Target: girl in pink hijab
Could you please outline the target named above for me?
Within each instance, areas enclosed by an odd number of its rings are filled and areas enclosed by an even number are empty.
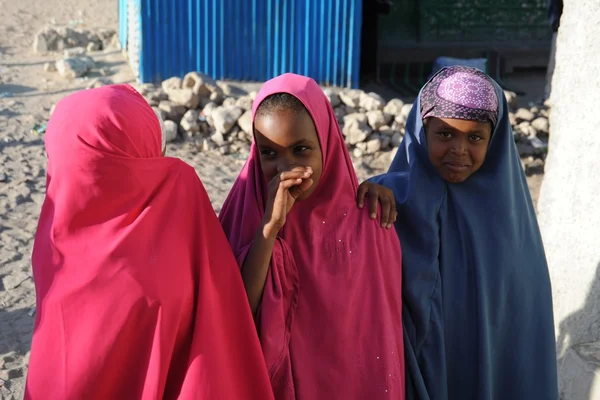
[[[401,253],[399,241],[393,230],[383,229],[369,215],[367,208],[357,208],[356,201],[358,181],[332,108],[319,86],[310,78],[292,74],[285,74],[269,81],[262,88],[253,105],[253,123],[255,140],[249,157],[222,209],[220,219],[238,262],[255,320],[276,399],[328,400],[333,399],[404,399],[403,335],[401,317]]]

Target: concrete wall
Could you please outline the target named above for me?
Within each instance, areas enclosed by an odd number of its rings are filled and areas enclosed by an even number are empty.
[[[596,342],[600,342],[600,4],[599,0],[564,0],[564,9],[557,41],[556,64],[552,85],[552,100],[550,146],[545,175],[538,206],[540,224],[549,262],[553,287],[560,387],[565,400],[599,400],[600,396],[600,349]]]

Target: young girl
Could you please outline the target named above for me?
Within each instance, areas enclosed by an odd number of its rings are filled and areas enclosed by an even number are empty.
[[[552,301],[548,269],[534,210],[511,130],[506,101],[500,87],[481,71],[463,67],[450,67],[442,70],[425,85],[409,116],[405,137],[388,173],[371,180],[393,189],[398,209],[397,231],[403,245],[403,318],[406,337],[407,399],[462,400],[534,400],[558,399]],[[364,189],[370,183],[364,183],[361,192],[378,193],[378,187]]]
[[[37,311],[25,398],[34,400],[153,399],[271,399],[272,393],[259,343],[235,260],[201,183],[193,169],[178,159],[164,157],[159,121],[142,96],[128,85],[116,85],[76,93],[62,100],[52,115],[45,138],[48,157],[47,190],[36,235],[32,262],[37,294]]]
[[[378,222],[370,219],[367,210],[356,207],[357,179],[332,108],[321,89],[311,78],[286,73],[266,83],[255,100],[253,110],[255,142],[248,160],[223,207],[220,219],[238,260],[249,300],[253,311],[276,399],[328,400],[333,399],[404,399],[403,338],[401,316],[401,253],[398,239],[392,230],[381,228]]]

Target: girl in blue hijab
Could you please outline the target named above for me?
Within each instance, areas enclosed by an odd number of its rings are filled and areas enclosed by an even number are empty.
[[[533,205],[513,137],[506,100],[500,87],[484,73],[475,69],[458,66],[442,69],[424,86],[408,118],[405,136],[388,173],[363,183],[357,202],[363,205],[366,192],[372,205],[390,194],[371,184],[376,183],[391,189],[397,206],[396,228],[403,248],[403,316],[405,343],[407,399],[434,400],[554,400],[558,398],[552,300],[547,264]]]

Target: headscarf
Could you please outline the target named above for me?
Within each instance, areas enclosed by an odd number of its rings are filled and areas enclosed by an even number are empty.
[[[264,99],[275,93],[289,93],[300,100],[314,121],[323,157],[323,172],[318,185],[310,197],[294,205],[276,241],[257,319],[259,334],[276,399],[404,399],[404,377],[401,314],[401,251],[396,235],[369,218],[367,209],[358,209],[356,202],[358,182],[333,110],[320,87],[310,78],[287,73],[265,83],[253,104],[253,115]],[[241,267],[264,214],[267,197],[267,183],[262,175],[257,145],[253,144],[250,155],[227,199],[219,217]]]
[[[490,122],[494,127],[498,119],[498,98],[494,87],[489,77],[484,73],[474,68],[455,66],[444,69],[434,76],[424,87],[420,95],[421,103],[421,115],[423,120],[430,117],[470,120],[480,122]]]
[[[396,229],[403,246],[403,314],[407,376],[407,399],[468,399],[472,400],[507,399],[557,399],[557,383],[552,301],[548,268],[532,201],[513,138],[506,100],[500,87],[492,81],[499,104],[498,118],[483,166],[464,182],[457,184],[445,182],[436,171],[429,160],[421,112],[426,108],[423,90],[408,117],[406,133],[388,173],[371,179],[394,190],[398,211]],[[459,69],[455,67],[441,70],[430,82],[437,81]]]
[[[59,102],[49,124],[45,139],[48,157],[47,188],[36,235],[32,261],[37,295],[37,311],[25,398],[57,400],[130,399],[270,399],[272,395],[258,340],[236,263],[204,189],[194,170],[178,159],[162,157],[159,121],[144,98],[128,85],[115,85],[76,93]]]

